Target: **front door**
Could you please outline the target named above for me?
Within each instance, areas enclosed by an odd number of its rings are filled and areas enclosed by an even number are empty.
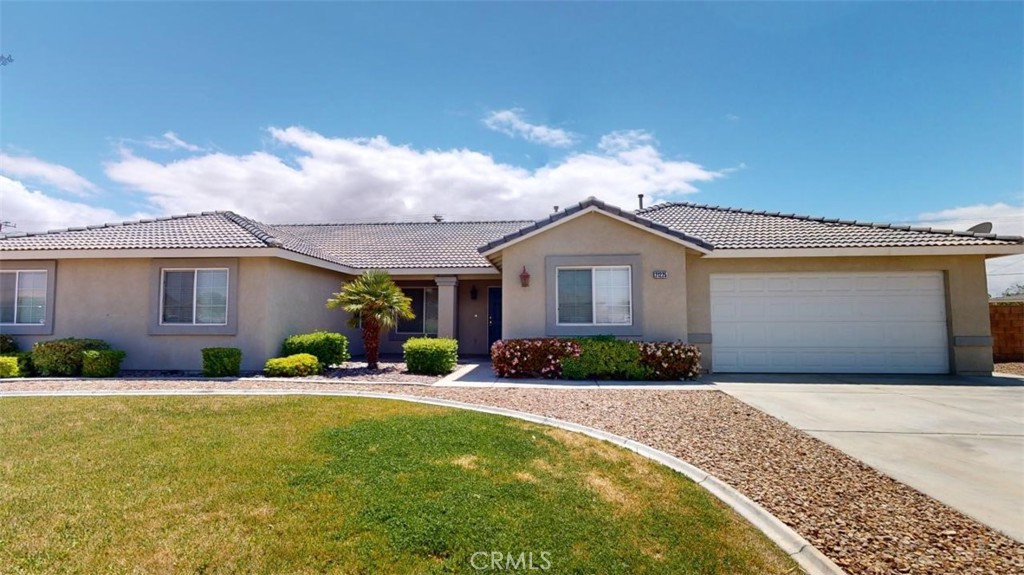
[[[502,291],[500,287],[490,287],[488,290],[488,353],[494,342],[500,340],[502,336]]]

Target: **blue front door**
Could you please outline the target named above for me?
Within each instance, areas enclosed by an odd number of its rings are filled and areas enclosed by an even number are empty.
[[[488,352],[495,341],[500,340],[502,336],[502,292],[500,287],[490,287],[488,290]]]

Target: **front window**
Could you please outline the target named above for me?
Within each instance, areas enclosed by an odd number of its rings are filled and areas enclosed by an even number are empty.
[[[416,318],[410,320],[400,319],[395,333],[404,334],[438,335],[438,288],[424,287],[422,288],[402,288],[403,292],[412,300],[411,306]]]
[[[566,267],[557,269],[557,321],[559,325],[632,325],[631,266],[599,266],[597,267]]]
[[[8,271],[0,272],[0,324],[15,325],[43,325],[45,321],[47,290],[47,272],[42,270],[30,271]]]
[[[166,269],[162,271],[161,294],[161,325],[227,325],[228,290],[228,269]]]

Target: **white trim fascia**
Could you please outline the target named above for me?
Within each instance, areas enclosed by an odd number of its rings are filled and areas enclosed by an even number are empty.
[[[985,255],[989,256],[1019,254],[1024,253],[1024,244],[1014,244],[1010,245],[944,246],[904,247],[833,248],[786,248],[764,249],[719,249],[703,257],[707,259],[752,258],[829,257],[901,256],[971,255]]]
[[[596,206],[589,206],[582,210],[545,225],[481,253],[484,257],[488,257],[513,245],[587,214],[597,212],[608,217],[684,246],[706,255],[713,251],[677,237],[622,217]]]

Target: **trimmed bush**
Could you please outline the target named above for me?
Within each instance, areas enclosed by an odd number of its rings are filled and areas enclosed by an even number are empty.
[[[109,349],[109,345],[102,340],[94,339],[66,338],[36,343],[33,347],[31,361],[36,371],[42,376],[79,376],[82,372],[82,352],[92,350],[98,351]]]
[[[637,342],[640,352],[642,364],[650,371],[654,379],[665,380],[676,380],[680,379],[693,380],[701,374],[701,352],[696,346],[679,342]]]
[[[36,373],[32,363],[32,352],[19,352],[2,355],[1,357],[6,357],[13,358],[17,361],[19,377],[31,377]]]
[[[116,350],[87,350],[82,353],[82,375],[86,377],[114,377],[120,370],[120,365],[126,354],[124,351]]]
[[[230,377],[239,375],[242,355],[241,350],[237,348],[217,347],[205,348],[201,349],[203,362],[203,375],[207,377]]]
[[[265,364],[264,371],[267,376],[272,377],[291,377],[316,375],[322,372],[322,365],[316,356],[306,353],[301,353],[288,356],[269,359]]]
[[[587,379],[607,379],[640,380],[650,379],[652,373],[641,361],[641,352],[636,342],[619,340],[602,336],[594,338],[582,338],[577,340],[581,352],[575,357],[566,357],[561,360],[563,378],[576,380]]]
[[[0,359],[0,378],[6,378],[19,377],[20,375],[17,357],[7,356],[2,356]]]
[[[536,377],[553,379],[561,376],[563,358],[580,356],[580,344],[574,340],[563,340],[556,338],[535,338],[531,339],[521,339],[499,340],[492,345],[491,352],[492,368],[498,377]]]
[[[19,352],[20,349],[16,339],[12,336],[8,334],[0,334],[0,355],[12,355]]]
[[[312,333],[292,335],[284,340],[281,350],[281,356],[290,356],[298,354],[310,354],[316,357],[323,368],[333,365],[347,362],[350,358],[347,339],[343,334],[318,330]]]
[[[431,375],[444,375],[452,372],[457,365],[458,349],[458,343],[456,339],[442,338],[411,338],[403,344],[403,354],[405,363],[409,372],[414,374]]]

